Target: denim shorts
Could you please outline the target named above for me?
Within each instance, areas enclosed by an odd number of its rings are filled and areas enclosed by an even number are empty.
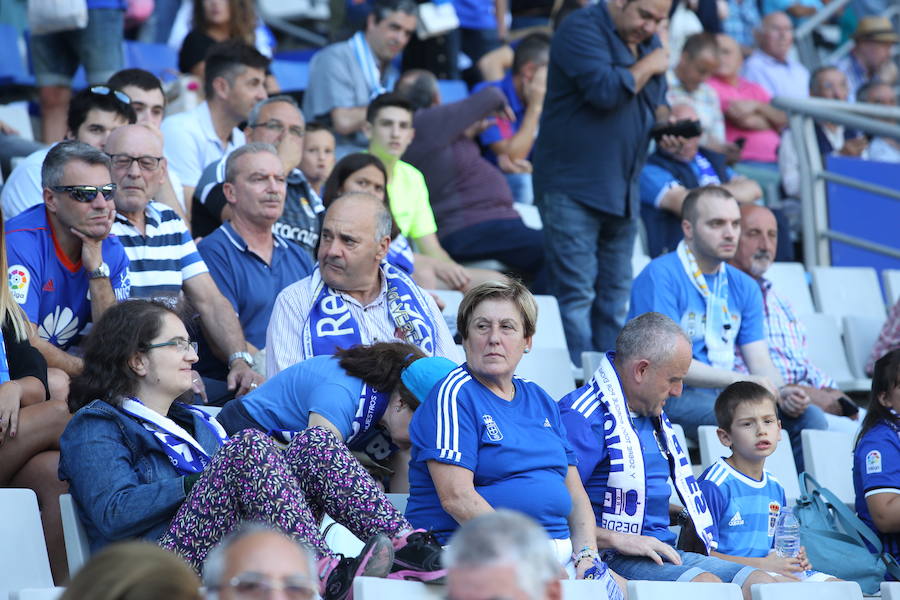
[[[122,69],[124,64],[123,45],[124,11],[120,9],[89,9],[88,23],[86,28],[33,36],[31,40],[31,55],[37,86],[70,86],[74,75],[79,65],[84,65],[88,84],[105,83],[113,74]]]
[[[612,570],[628,580],[671,581],[688,582],[702,573],[707,572],[713,574],[726,583],[734,583],[741,587],[749,575],[757,569],[753,567],[713,557],[709,557],[701,554],[677,550],[682,560],[682,565],[676,565],[665,561],[661,567],[648,558],[624,555],[614,552],[604,554],[603,558]]]

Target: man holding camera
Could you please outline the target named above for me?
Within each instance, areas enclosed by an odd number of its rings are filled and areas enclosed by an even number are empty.
[[[637,228],[638,178],[644,162],[651,126],[667,118],[665,71],[668,65],[668,51],[656,33],[664,35],[671,0],[608,0],[574,12],[562,22],[551,44],[546,95],[532,162],[535,201],[541,212],[546,260],[551,290],[559,302],[571,360],[580,365],[582,351],[611,349],[624,322],[632,278],[631,260]]]
[[[731,193],[740,204],[751,203],[761,198],[762,190],[754,180],[738,175],[727,165],[725,156],[700,144],[702,130],[699,125],[698,116],[693,107],[687,104],[677,104],[672,107],[672,119],[681,123],[696,123],[695,135],[684,134],[681,141],[672,152],[658,146],[655,152],[649,156],[640,176],[641,217],[646,228],[650,257],[655,257],[673,250],[682,237],[681,218],[683,201],[690,190],[708,185],[720,185]]]

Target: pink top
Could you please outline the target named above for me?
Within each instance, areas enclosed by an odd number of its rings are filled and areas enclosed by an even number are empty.
[[[766,103],[770,101],[771,97],[767,91],[759,85],[739,76],[737,86],[732,86],[724,80],[717,77],[711,77],[708,82],[718,94],[722,111],[726,116],[726,141],[733,142],[740,137],[746,140],[741,156],[742,160],[777,163],[777,149],[779,142],[779,134],[774,130],[750,130],[737,127],[727,118],[727,108],[732,100],[754,100]]]

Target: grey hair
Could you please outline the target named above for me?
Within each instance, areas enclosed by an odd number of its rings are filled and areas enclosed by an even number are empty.
[[[676,350],[677,339],[680,338],[691,344],[690,340],[682,328],[669,317],[657,312],[648,312],[640,315],[627,322],[616,339],[616,361],[623,363],[627,361],[644,359],[655,364],[667,362],[673,358]]]
[[[332,207],[338,200],[352,198],[358,198],[371,201],[376,204],[375,225],[375,239],[376,243],[380,242],[384,237],[390,238],[393,223],[390,211],[385,202],[372,194],[365,192],[348,192],[337,197],[331,205]]]
[[[307,567],[311,577],[315,578],[317,573],[314,554],[308,546],[289,537],[279,530],[261,522],[244,522],[221,539],[208,554],[203,564],[202,582],[206,590],[206,600],[218,600],[219,596],[218,591],[219,586],[223,584],[229,550],[237,543],[250,536],[262,533],[273,533],[282,537],[296,545],[307,562]]]
[[[263,107],[274,103],[281,102],[289,104],[298,110],[302,118],[303,113],[295,99],[288,95],[283,94],[269,97],[257,103],[251,110],[247,119],[247,124],[252,127],[258,125],[258,119]]]
[[[260,142],[252,142],[239,147],[228,155],[225,166],[225,182],[234,183],[237,176],[237,160],[241,157],[248,154],[265,153],[270,153],[278,157],[277,149],[272,144]]]
[[[449,570],[457,568],[474,568],[502,564],[512,564],[516,569],[521,589],[534,598],[543,598],[543,588],[549,582],[558,578],[561,568],[546,531],[529,517],[511,510],[503,509],[481,515],[462,524],[451,538],[442,558],[445,567]]]
[[[110,170],[110,159],[105,153],[90,145],[76,140],[62,141],[51,148],[44,160],[41,169],[41,184],[43,188],[50,188],[60,185],[63,179],[65,166],[71,161],[76,160],[83,162],[89,165],[102,165]]]

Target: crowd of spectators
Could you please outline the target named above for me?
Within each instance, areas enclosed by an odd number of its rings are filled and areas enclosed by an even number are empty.
[[[736,453],[717,467],[725,472],[762,469],[764,458],[746,462],[721,406],[730,397],[773,406],[758,434],[768,442],[773,418],[790,435],[798,471],[803,471],[802,429],[863,430],[866,477],[857,473],[857,509],[897,556],[897,519],[883,516],[900,481],[873,478],[872,452],[895,457],[898,415],[896,350],[900,344],[900,301],[891,311],[868,364],[877,374],[869,413],[809,358],[803,321],[765,275],[776,256],[791,256],[795,240],[801,168],[785,113],[771,105],[773,97],[818,98],[896,106],[898,32],[873,0],[856,0],[852,51],[835,63],[810,70],[795,57],[793,30],[823,6],[819,0],[521,2],[453,0],[460,27],[429,39],[416,39],[420,6],[412,0],[373,0],[364,15],[354,5],[345,16],[359,30],[312,55],[307,89],[283,94],[270,68],[276,40],[249,0],[197,0],[179,15],[164,0],[144,32],[179,47],[179,70],[199,83],[196,106],[174,111],[162,82],[146,70],[120,68],[125,1],[88,0],[88,28],[31,37],[44,147],[25,143],[0,126],[4,174],[0,263],[10,282],[0,290],[0,486],[30,487],[38,494],[54,579],[67,581],[58,496],[70,492],[93,549],[140,537],[178,554],[202,577],[209,598],[283,590],[303,598],[347,599],[357,575],[448,582],[457,598],[480,581],[473,555],[494,561],[489,580],[498,587],[511,561],[535,564],[534,585],[558,598],[551,564],[572,577],[601,579],[611,600],[622,594],[625,579],[735,582],[743,587],[811,572],[804,556],[789,564],[723,550],[729,534],[706,506],[671,427],[676,422],[692,440],[702,425],[717,425]],[[595,376],[560,400],[514,372],[531,348],[537,321],[534,293],[555,295],[573,370],[587,351],[607,352]],[[900,142],[821,120],[814,124],[819,153],[900,163]],[[317,526],[325,512],[366,543],[358,557],[343,557],[331,549]],[[675,551],[669,521],[696,533],[702,552]],[[445,102],[439,79],[449,73],[470,83],[467,98]],[[433,290],[455,290],[465,294],[451,327]],[[610,508],[610,493],[641,497],[638,514]],[[632,256],[642,227],[651,262],[633,274]],[[611,463],[640,447],[645,457],[622,475]],[[524,548],[486,547],[482,527]],[[388,501],[385,491],[411,494],[405,516]],[[85,65],[88,87],[71,90],[77,65]],[[190,598],[198,584],[189,569],[178,576]],[[670,509],[668,474],[685,510]],[[223,406],[219,420],[193,405]],[[179,567],[147,552],[161,571]],[[515,508],[540,526],[501,511]],[[83,575],[69,590],[95,584]]]

